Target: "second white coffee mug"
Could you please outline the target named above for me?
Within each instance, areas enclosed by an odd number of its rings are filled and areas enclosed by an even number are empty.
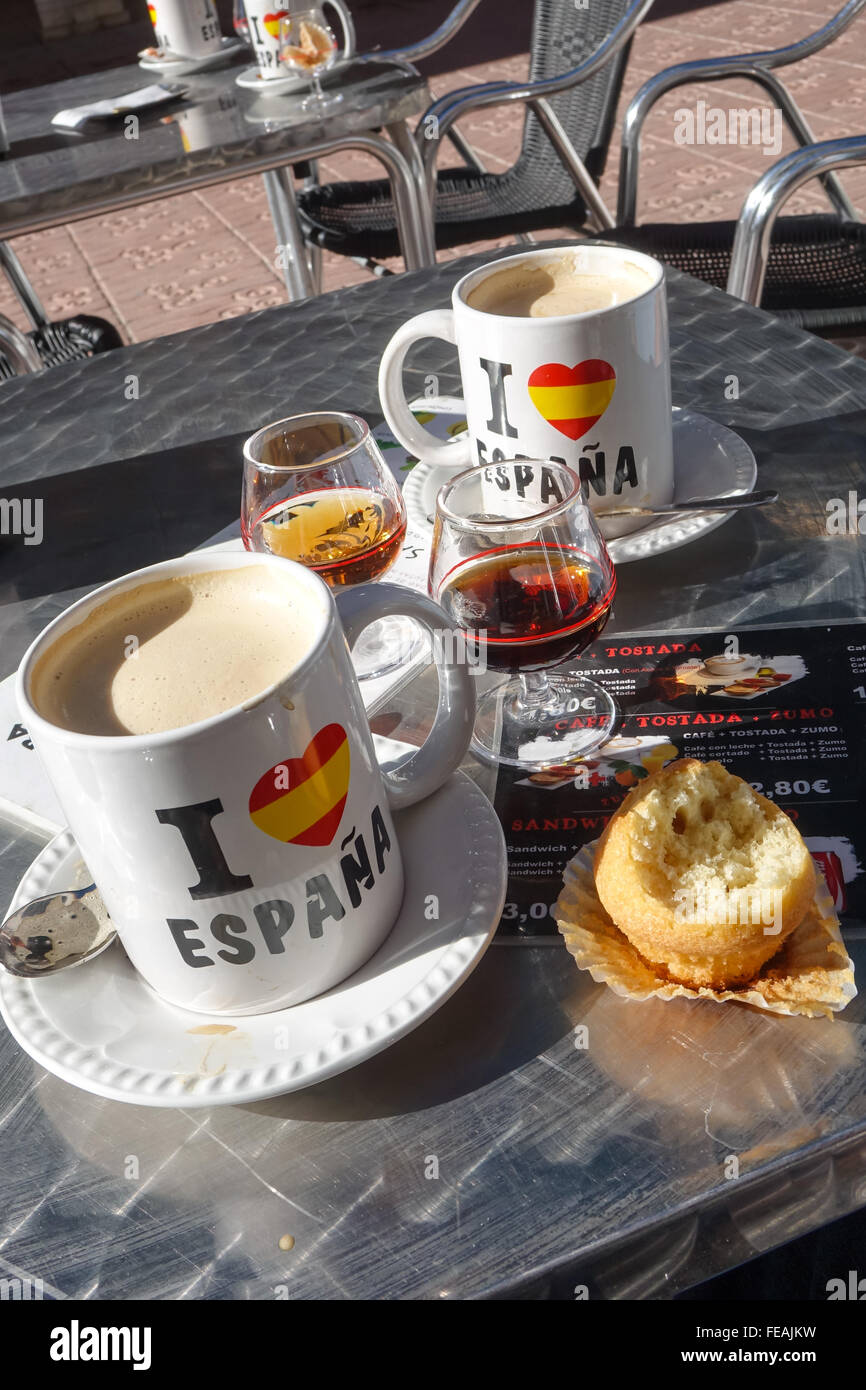
[[[403,325],[388,343],[379,372],[379,393],[386,421],[399,442],[422,462],[456,468],[520,458],[551,458],[578,471],[586,500],[597,515],[612,506],[653,507],[671,502],[674,492],[668,325],[663,265],[642,253],[596,244],[563,249],[542,249],[499,260],[469,273],[453,288],[451,308],[422,313]],[[510,270],[564,263],[578,277],[633,279],[637,290],[633,298],[580,312],[543,317],[515,316],[484,311],[470,304],[470,298],[483,282]],[[440,338],[457,346],[468,427],[468,434],[443,444],[417,422],[403,391],[402,371],[409,349],[423,338]],[[642,521],[602,521],[602,531],[607,538],[624,534]]]
[[[201,58],[208,57],[218,52],[222,44],[221,27],[214,0],[148,0],[148,11],[156,36],[158,45],[172,55],[187,58]]]
[[[306,7],[302,0],[294,0],[293,7],[263,0],[244,0],[248,29],[248,36],[263,80],[285,79],[293,75],[280,63],[280,20],[288,16],[293,8],[297,11]],[[340,58],[351,57],[355,50],[355,31],[351,14],[344,0],[324,0],[324,7],[333,9],[339,17],[343,38]]]

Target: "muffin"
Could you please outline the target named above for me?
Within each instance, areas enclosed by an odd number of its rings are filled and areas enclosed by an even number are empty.
[[[594,873],[597,896],[614,923],[646,961],[672,981],[694,987],[731,988],[751,980],[802,921],[815,895],[816,883],[813,862],[799,832],[784,812],[718,763],[681,759],[648,777],[632,790],[605,830],[596,853]]]

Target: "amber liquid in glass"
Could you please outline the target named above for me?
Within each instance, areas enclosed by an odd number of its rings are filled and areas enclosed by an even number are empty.
[[[270,506],[255,523],[253,530],[259,533],[266,549],[273,554],[294,560],[314,570],[333,588],[373,581],[385,572],[396,559],[404,540],[406,529],[406,516],[392,499],[369,489],[353,487],[324,489],[318,492],[304,493]]]

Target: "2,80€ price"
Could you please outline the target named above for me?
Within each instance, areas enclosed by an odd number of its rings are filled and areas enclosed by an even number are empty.
[[[827,779],[820,779],[816,781],[798,780],[793,782],[785,781],[777,781],[773,786],[766,786],[760,782],[751,782],[750,784],[753,789],[771,800],[776,797],[803,796],[811,793],[824,794],[829,794],[831,790]]]

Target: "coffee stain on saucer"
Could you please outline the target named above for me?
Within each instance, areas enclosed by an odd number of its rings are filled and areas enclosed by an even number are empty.
[[[185,1089],[191,1089],[199,1080],[213,1078],[225,1072],[227,1068],[226,1062],[211,1070],[209,1066],[212,1052],[219,1039],[231,1036],[230,1042],[248,1042],[248,1035],[240,1031],[233,1025],[215,1024],[199,1025],[185,1031],[189,1034],[208,1037],[212,1039],[208,1044],[200,1061],[198,1071],[187,1075],[184,1080]]]

